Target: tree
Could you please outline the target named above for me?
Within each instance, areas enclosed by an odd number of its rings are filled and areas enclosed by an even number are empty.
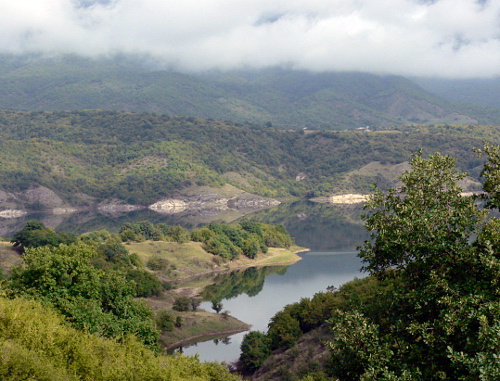
[[[191,301],[189,297],[182,295],[181,295],[174,300],[173,307],[174,310],[182,312],[187,311],[189,310],[191,305]]]
[[[223,309],[223,305],[221,301],[219,300],[212,300],[212,309],[214,309],[215,310],[217,314]]]
[[[476,207],[474,197],[465,197],[461,195],[462,190],[456,183],[467,175],[457,172],[454,167],[455,159],[436,153],[427,160],[417,153],[410,162],[412,169],[401,176],[403,186],[398,189],[390,189],[386,195],[377,188],[364,208],[371,210],[371,215],[365,217],[367,230],[372,231],[371,236],[372,240],[366,242],[359,255],[366,265],[364,269],[377,276],[386,276],[388,269],[404,270],[406,279],[413,277],[420,282],[425,275],[430,275],[430,270],[437,271],[445,270],[462,252],[468,245],[468,240],[486,215]]]
[[[352,314],[346,314],[332,322],[335,339],[331,344],[333,350],[332,373],[337,377],[351,379],[402,379],[435,380],[440,379],[491,380],[500,378],[500,365],[497,358],[500,348],[500,263],[498,255],[499,226],[495,218],[484,224],[485,211],[478,208],[473,197],[462,196],[456,182],[465,176],[454,169],[454,159],[436,153],[425,160],[418,152],[410,162],[412,169],[399,178],[403,184],[399,189],[390,189],[386,195],[377,189],[365,207],[371,211],[365,218],[372,240],[365,243],[359,254],[365,264],[364,269],[380,279],[390,280],[393,284],[380,299],[385,300],[378,308],[364,308]],[[497,178],[487,176],[486,189],[491,196],[500,184]],[[485,171],[491,173],[492,165],[485,165]],[[346,358],[354,361],[337,361]]]
[[[483,150],[477,150],[480,157],[484,152],[489,156],[489,160],[486,163],[481,173],[485,180],[483,188],[486,193],[486,198],[488,201],[488,205],[493,208],[500,208],[500,145],[494,146],[496,145],[485,144]]]
[[[35,220],[28,221],[23,229],[15,233],[11,241],[14,247],[20,246],[24,249],[38,247],[48,245],[57,246],[62,243],[67,244],[72,243],[76,241],[76,236],[69,233],[64,233],[58,234],[52,229],[45,226],[42,222]]]
[[[104,271],[93,266],[92,259],[97,255],[95,246],[81,244],[50,246],[27,249],[23,257],[23,266],[14,269],[7,286],[9,297],[29,296],[51,305],[70,320],[75,327],[89,332],[107,337],[113,337],[134,334],[147,345],[155,349],[157,345],[158,333],[156,329],[151,308],[140,302],[132,300],[136,293],[135,284],[126,280],[122,272],[112,271]]]
[[[259,368],[271,353],[270,346],[270,339],[265,335],[267,334],[257,331],[251,331],[244,337],[240,347],[241,351],[240,359],[245,369],[249,371],[253,371]]]
[[[288,313],[284,312],[280,312],[272,317],[268,326],[268,337],[270,340],[272,349],[285,348],[291,348],[293,345],[302,334],[300,327],[299,322]]]

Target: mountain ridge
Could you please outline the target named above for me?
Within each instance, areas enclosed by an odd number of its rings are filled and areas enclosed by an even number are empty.
[[[161,113],[176,116],[208,118],[263,124],[267,122],[284,129],[321,129],[332,130],[351,129],[363,126],[385,126],[409,123],[445,123],[500,124],[499,112],[454,104],[424,90],[408,79],[396,76],[381,76],[356,72],[334,73],[315,73],[277,68],[249,71],[207,72],[194,74],[148,68],[126,60],[92,60],[71,56],[59,58],[19,57],[2,55],[0,59],[0,108],[21,111],[45,110],[50,111],[95,109]]]

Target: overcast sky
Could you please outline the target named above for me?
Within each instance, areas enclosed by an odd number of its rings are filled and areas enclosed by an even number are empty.
[[[187,70],[247,68],[283,65],[288,67],[318,71],[333,70],[351,70],[394,74],[451,77],[488,77],[500,75],[500,0],[176,0],[0,0],[0,52],[11,53],[40,52],[52,55],[63,53],[76,53],[88,56],[107,56],[119,53],[130,53],[154,57],[169,65]]]

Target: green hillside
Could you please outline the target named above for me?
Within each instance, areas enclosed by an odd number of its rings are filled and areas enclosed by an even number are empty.
[[[383,126],[409,122],[422,123],[465,123],[498,124],[500,119],[497,112],[454,105],[425,91],[405,78],[393,76],[381,76],[359,73],[313,73],[280,69],[271,69],[256,71],[211,72],[198,74],[190,74],[150,68],[124,59],[94,61],[72,56],[50,59],[42,59],[32,56],[4,56],[0,57],[0,109],[54,111],[96,109],[162,113],[178,116],[190,116],[257,123],[271,122],[277,127],[289,129],[313,128],[318,129],[350,129],[362,126]]]
[[[370,183],[377,182],[386,187],[394,183],[393,166],[406,161],[416,149],[422,148],[426,154],[438,151],[457,156],[459,168],[478,178],[481,161],[471,149],[482,146],[482,141],[499,142],[500,132],[496,126],[409,126],[390,131],[361,132],[357,131],[331,132],[285,132],[266,126],[152,114],[97,111],[20,113],[22,112],[0,112],[0,191],[0,205],[4,208],[20,207],[33,210],[73,205],[79,206],[90,205],[116,200],[132,204],[148,205],[167,197],[175,197],[194,187],[207,186],[217,189],[228,183],[241,190],[258,195],[276,198],[293,196],[310,197],[335,193],[367,193],[371,188]]]

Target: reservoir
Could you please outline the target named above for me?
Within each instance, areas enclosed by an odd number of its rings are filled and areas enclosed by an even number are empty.
[[[365,276],[359,272],[361,264],[356,251],[345,251],[341,252],[329,251],[312,251],[300,253],[302,260],[288,267],[284,273],[276,273],[266,276],[261,292],[254,296],[242,294],[234,298],[223,300],[224,309],[230,311],[230,315],[252,325],[252,330],[267,331],[267,325],[272,317],[287,304],[298,302],[301,298],[310,297],[320,291],[326,291],[327,287],[332,286],[337,287],[355,278]],[[242,332],[224,339],[212,340],[201,342],[186,348],[182,348],[183,354],[192,355],[198,354],[201,360],[208,361],[224,361],[230,363],[238,359],[240,351],[240,345],[246,332]],[[211,312],[211,302],[203,302],[200,307]]]
[[[297,245],[311,249],[300,254],[302,260],[286,268],[247,269],[244,280],[252,287],[241,290],[236,286],[232,288],[239,291],[222,297],[223,309],[236,318],[252,326],[252,330],[266,331],[270,319],[287,304],[294,303],[305,297],[312,297],[316,292],[324,291],[330,286],[337,287],[357,277],[366,275],[359,272],[362,264],[356,254],[356,248],[368,238],[368,234],[363,227],[359,217],[362,212],[360,205],[337,206],[329,204],[319,204],[307,201],[299,201],[270,208],[247,215],[243,218],[267,223],[284,225],[294,238]],[[127,222],[150,221],[154,223],[178,224],[190,229],[201,226],[211,221],[238,223],[232,219],[227,220],[216,214],[212,216],[201,216],[190,214],[161,215],[152,211],[144,211],[107,215],[94,212],[65,215],[37,214],[17,219],[0,219],[0,236],[9,237],[15,232],[23,228],[28,219],[37,219],[59,231],[69,231],[77,234],[102,229],[117,232],[119,227]],[[202,360],[232,362],[238,359],[240,352],[240,345],[245,333],[240,333],[223,339],[200,342],[193,346],[181,348],[184,354],[191,355],[198,354]],[[219,290],[214,287],[206,298],[207,302],[202,303],[200,307],[212,312],[210,295],[218,295]],[[222,280],[216,284],[225,284]]]

